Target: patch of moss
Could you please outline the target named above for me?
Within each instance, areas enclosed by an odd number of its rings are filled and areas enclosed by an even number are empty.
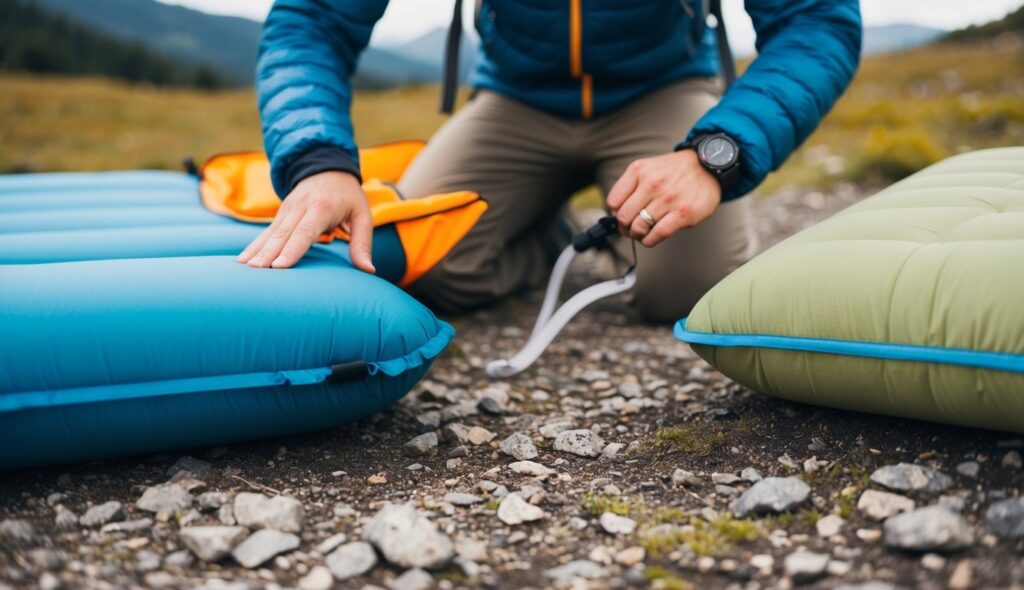
[[[447,581],[456,586],[465,585],[468,581],[468,580],[461,568],[453,564],[451,564],[435,574],[435,580],[440,581]]]
[[[653,525],[667,523],[680,523],[686,520],[686,514],[682,509],[674,507],[660,507],[644,515],[644,521]]]
[[[587,492],[580,501],[581,507],[594,516],[599,516],[603,513],[608,512],[621,516],[628,516],[640,511],[643,505],[643,502],[634,502],[625,497],[609,496]]]
[[[697,521],[693,523],[695,529],[683,533],[683,540],[692,552],[704,556],[720,556],[729,552],[735,543],[749,543],[761,538],[765,534],[763,526],[759,522],[752,519],[739,519],[724,513],[708,522],[704,521]]]
[[[814,527],[822,515],[817,508],[801,509],[797,516],[798,521],[802,524],[808,527]]]
[[[650,557],[655,558],[662,556],[678,548],[684,539],[684,532],[676,527],[669,530],[660,532],[646,531],[640,534],[638,542],[645,550]]]
[[[645,575],[652,588],[658,588],[664,590],[691,590],[692,586],[683,579],[676,576],[661,566],[652,566],[645,569]]]
[[[685,425],[660,430],[654,436],[654,444],[655,448],[666,450],[673,450],[689,454],[707,455],[713,450],[728,443],[729,437],[727,433],[721,431],[717,431],[706,425]]]
[[[857,501],[859,488],[855,486],[850,486],[839,493],[836,498],[836,504],[838,508],[838,515],[845,520],[848,520],[853,514]]]

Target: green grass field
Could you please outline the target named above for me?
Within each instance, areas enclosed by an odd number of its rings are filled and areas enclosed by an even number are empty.
[[[890,181],[956,152],[993,146],[1024,144],[1024,46],[1020,40],[1009,38],[982,45],[935,45],[903,53],[866,58],[851,88],[807,143],[758,190],[767,195],[789,185],[826,187],[841,181],[876,184]],[[201,159],[218,152],[261,147],[254,93],[250,91],[205,92],[132,86],[100,79],[34,77],[8,74],[0,76],[0,171],[103,170],[141,168],[177,169],[186,153]],[[358,93],[353,106],[357,140],[364,145],[404,138],[427,138],[446,120],[437,113],[438,95],[436,86]],[[591,191],[588,202],[598,197]]]

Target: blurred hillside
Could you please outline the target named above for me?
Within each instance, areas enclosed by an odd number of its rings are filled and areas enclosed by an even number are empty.
[[[64,16],[46,11],[30,0],[0,0],[0,71],[20,71],[72,75],[90,74],[107,76],[135,82],[146,82],[159,85],[194,86],[209,89],[223,86],[225,82],[217,72],[203,62],[192,65],[184,64],[150,49],[140,42],[121,39],[83,25]]]
[[[758,191],[766,195],[788,186],[827,186],[844,182],[880,184],[899,178],[946,156],[963,151],[1001,145],[1024,145],[1024,42],[1020,35],[1010,34],[983,41],[940,42],[902,52],[865,57],[852,87],[810,140]],[[219,151],[259,148],[261,144],[254,95],[248,90],[201,92],[140,87],[99,79],[75,79],[0,75],[0,171],[86,170],[132,168],[177,168],[185,153],[202,159]],[[357,139],[363,145],[409,137],[428,138],[445,119],[437,114],[438,90],[434,85],[357,93],[354,110]]]

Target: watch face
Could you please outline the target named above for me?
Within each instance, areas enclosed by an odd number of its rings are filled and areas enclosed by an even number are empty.
[[[727,167],[735,161],[737,155],[735,146],[729,141],[721,137],[712,137],[702,143],[700,147],[700,155],[702,160],[709,165],[714,167],[721,168]]]

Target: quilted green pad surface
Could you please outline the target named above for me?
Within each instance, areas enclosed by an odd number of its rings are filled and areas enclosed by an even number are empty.
[[[723,280],[698,303],[689,318],[678,323],[675,333],[722,373],[758,391],[791,400],[840,408],[1024,433],[1024,148],[1001,148],[952,157],[914,175],[771,248]]]

